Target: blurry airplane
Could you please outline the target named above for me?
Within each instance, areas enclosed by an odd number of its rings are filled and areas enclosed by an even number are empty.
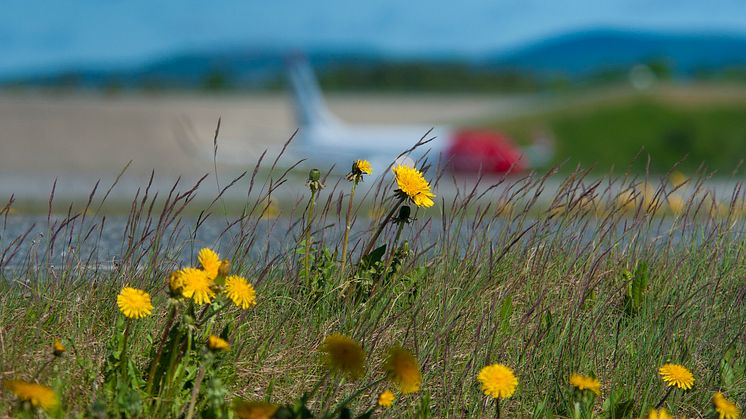
[[[317,81],[307,61],[295,57],[288,60],[288,74],[294,96],[295,112],[299,131],[291,146],[299,155],[311,156],[311,161],[325,164],[334,163],[343,168],[356,159],[367,159],[378,173],[392,163],[403,152],[422,139],[431,141],[407,154],[405,158],[410,159],[410,164],[427,154],[427,158],[431,162],[443,159],[446,167],[455,172],[479,172],[495,174],[522,171],[528,168],[546,164],[552,155],[551,138],[544,135],[532,145],[523,149],[519,148],[503,135],[492,131],[476,128],[460,128],[445,126],[389,125],[354,125],[346,124],[330,112],[326,105]]]

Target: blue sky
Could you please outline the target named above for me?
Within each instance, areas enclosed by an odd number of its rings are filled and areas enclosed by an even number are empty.
[[[0,20],[0,74],[20,74],[83,65],[96,66],[135,65],[169,54],[192,50],[227,46],[350,47],[363,46],[397,54],[457,53],[468,54],[507,49],[548,35],[590,27],[632,28],[665,31],[722,31],[746,34],[746,0],[543,0],[439,0],[417,1],[372,0],[366,1],[332,0],[252,0],[216,1],[194,0],[88,0],[59,2],[36,0],[3,0]]]

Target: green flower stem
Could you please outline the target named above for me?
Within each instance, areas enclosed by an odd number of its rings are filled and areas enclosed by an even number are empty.
[[[197,321],[195,325],[196,327],[200,327],[204,325],[207,321],[222,311],[228,306],[226,305],[221,305],[218,309],[213,311],[213,312],[206,315],[198,321]],[[209,308],[209,305],[205,306]]]
[[[155,375],[157,367],[162,355],[165,344],[174,322],[176,311],[176,307],[172,305],[167,322],[165,326],[154,358],[152,361],[148,376],[148,381],[146,387],[146,393],[150,395],[154,382]]]
[[[177,331],[177,335],[173,339],[169,361],[163,386],[160,389],[159,394],[164,394],[167,396],[170,394],[171,388],[170,384],[174,382],[173,378],[178,358],[180,346],[182,343],[183,334]],[[163,397],[158,397],[155,411],[158,412],[159,402],[165,398]]]
[[[123,338],[123,345],[122,352],[120,358],[120,363],[122,378],[126,380],[127,374],[127,368],[128,364],[127,359],[127,349],[130,331],[131,321],[130,319],[125,319],[125,328]]]
[[[366,391],[376,386],[387,379],[387,377],[383,377],[370,383],[367,385],[359,389],[339,403],[331,413],[330,417],[334,417],[336,413],[338,413],[345,406],[351,401]]]
[[[315,393],[319,390],[322,385],[322,384],[326,382],[330,375],[328,371],[315,385],[312,389],[307,395],[308,399],[309,399],[314,396]]]
[[[45,362],[39,369],[34,376],[34,380],[37,380],[41,375],[44,370],[54,361],[56,357],[53,354],[53,357]]]
[[[354,181],[351,189],[350,194],[348,206],[346,214],[346,222],[344,235],[343,239],[342,256],[342,260],[341,265],[340,272],[343,276],[346,267],[347,257],[348,244],[349,240],[349,234],[351,227],[351,217],[356,189],[358,182]]]
[[[385,227],[392,218],[399,207],[404,201],[404,198],[399,198],[399,199],[392,208],[391,210],[381,223],[371,239],[362,253],[360,258],[364,257],[371,252],[378,238],[382,232]]]
[[[496,419],[500,419],[500,407],[499,398],[495,398],[496,414]]]
[[[311,237],[312,221],[315,203],[316,194],[316,190],[312,188],[309,204],[306,229],[304,237],[305,244],[304,255],[304,260],[305,278],[310,289],[311,282],[310,275],[310,252],[311,247],[310,243]]]
[[[201,387],[202,382],[204,378],[208,362],[209,361],[205,360],[199,371],[194,384],[188,409],[186,419],[192,419],[194,416],[194,410],[199,392]]]
[[[386,276],[393,260],[394,256],[396,253],[399,240],[405,223],[403,222],[399,222],[397,229],[396,235],[388,256],[384,269],[382,273],[382,278]]]
[[[663,405],[666,400],[672,392],[673,388],[673,386],[669,386],[667,391],[663,397],[660,401],[656,406],[656,409],[660,409]]]

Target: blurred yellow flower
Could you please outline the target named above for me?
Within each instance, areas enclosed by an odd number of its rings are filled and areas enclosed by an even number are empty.
[[[61,356],[66,352],[66,348],[65,347],[59,339],[55,339],[52,347],[54,356]]]
[[[211,280],[215,279],[219,271],[222,262],[219,255],[211,249],[207,248],[204,248],[199,251],[198,256],[198,260],[202,268],[206,273],[208,278]]]
[[[677,170],[671,173],[669,178],[671,185],[677,188],[684,185],[688,180],[687,176],[681,172]]]
[[[233,410],[237,417],[241,419],[268,419],[272,418],[278,409],[278,406],[274,404],[262,401],[247,401],[236,399],[233,403]]]
[[[254,287],[242,277],[235,275],[231,275],[226,278],[225,288],[225,292],[229,299],[237,306],[245,310],[246,310],[252,306],[256,305],[256,295]]]
[[[266,220],[271,220],[275,219],[279,217],[281,213],[281,207],[273,200],[268,198],[263,200],[259,207],[262,212],[260,218]]]
[[[419,367],[417,360],[413,354],[407,350],[398,345],[390,348],[384,365],[384,369],[390,381],[397,385],[400,391],[404,394],[416,393],[420,390],[422,379]]]
[[[718,414],[720,419],[738,419],[740,416],[740,410],[737,405],[729,400],[720,392],[716,392],[712,398],[713,407]]]
[[[207,345],[210,350],[215,351],[229,351],[230,347],[229,343],[223,339],[219,337],[211,334],[208,338]]]
[[[691,372],[683,366],[676,364],[670,364],[670,363],[662,366],[659,370],[659,374],[667,386],[673,386],[687,391],[693,387],[695,380]]]
[[[622,191],[617,197],[616,201],[618,207],[626,211],[630,212],[636,210],[638,205],[639,195],[632,190],[628,190]]]
[[[668,204],[671,211],[674,215],[680,215],[683,211],[685,206],[685,202],[683,198],[677,194],[670,194],[667,198]]]
[[[117,298],[117,304],[120,310],[126,317],[138,319],[151,315],[153,307],[150,296],[148,293],[142,290],[130,287],[124,287],[121,291]]]
[[[673,419],[673,417],[669,414],[665,408],[663,408],[656,410],[657,409],[653,409],[649,412],[648,416],[648,419]]]
[[[383,408],[388,408],[392,406],[394,401],[395,401],[396,397],[393,392],[387,389],[381,393],[378,397],[377,402],[378,406],[385,407]]]
[[[197,304],[209,304],[215,296],[215,292],[212,288],[213,282],[208,276],[206,272],[200,269],[192,268],[185,268],[181,270],[181,277],[183,282],[182,295],[187,298],[191,298]]]
[[[477,378],[481,384],[481,388],[485,395],[495,398],[509,398],[514,394],[518,381],[511,368],[501,364],[492,364],[482,369],[479,373]]]
[[[436,195],[430,191],[430,187],[420,171],[414,168],[404,165],[398,165],[392,169],[394,173],[398,187],[397,192],[410,200],[419,207],[432,207],[434,203],[433,199]]]
[[[15,395],[19,400],[31,403],[32,406],[40,408],[48,412],[55,410],[59,405],[59,399],[53,390],[49,387],[42,385],[21,380],[9,380],[4,382],[4,387]]]
[[[365,373],[365,364],[366,356],[364,351],[359,343],[353,339],[344,335],[337,333],[333,333],[325,338],[321,345],[320,350],[322,354],[324,363],[331,372],[340,372],[346,375],[353,380],[361,378]]]
[[[581,391],[585,390],[589,390],[597,396],[601,396],[601,385],[600,381],[593,377],[572,373],[570,377],[569,381],[571,385]]]

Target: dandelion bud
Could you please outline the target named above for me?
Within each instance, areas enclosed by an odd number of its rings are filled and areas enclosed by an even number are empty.
[[[60,357],[65,353],[66,349],[59,339],[55,339],[53,343],[53,355],[57,357]]]
[[[397,217],[394,220],[394,222],[399,223],[407,223],[411,222],[412,219],[410,218],[411,212],[411,207],[407,205],[404,205],[399,208],[399,212]]]
[[[182,274],[180,271],[173,271],[169,276],[167,280],[170,292],[172,296],[178,296],[180,295],[184,285]]]
[[[222,261],[218,270],[218,274],[221,276],[225,276],[229,275],[231,267],[231,262],[227,259],[222,260]]]
[[[400,248],[400,250],[401,254],[405,256],[409,254],[410,248],[409,242],[406,239],[402,244]]]
[[[307,185],[312,192],[316,192],[323,188],[324,186],[320,181],[321,172],[315,168],[309,172],[309,177],[307,183]]]
[[[405,205],[401,207],[400,206],[399,214],[399,218],[402,219],[407,219],[410,217],[411,211],[411,207]]]

